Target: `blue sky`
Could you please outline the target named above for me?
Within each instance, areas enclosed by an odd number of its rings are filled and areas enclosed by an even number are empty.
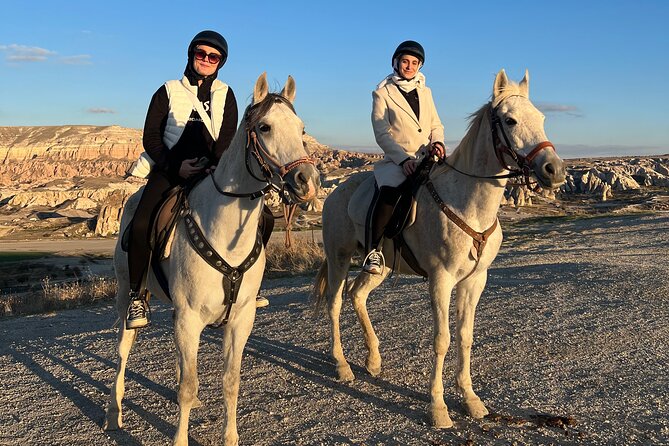
[[[547,114],[546,132],[564,157],[669,153],[669,56],[669,0],[558,1],[393,1],[373,2],[341,0],[333,2],[305,1],[201,1],[182,8],[178,3],[121,0],[112,2],[35,0],[28,2],[4,2],[0,27],[0,126],[87,124],[142,128],[150,96],[165,80],[182,77],[188,43],[199,30],[215,29],[225,36],[230,46],[229,60],[218,76],[233,88],[241,107],[247,105],[256,77],[265,70],[274,88],[280,89],[290,73],[297,81],[296,107],[310,134],[325,144],[341,148],[369,148],[375,145],[370,123],[371,91],[390,70],[390,58],[397,44],[406,39],[418,40],[426,48],[425,72],[451,146],[464,135],[468,115],[488,100],[496,72],[503,67],[511,79],[518,81],[529,68],[531,99]]]

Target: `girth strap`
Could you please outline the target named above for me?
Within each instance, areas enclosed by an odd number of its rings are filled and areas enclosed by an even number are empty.
[[[199,226],[189,212],[184,216],[189,242],[195,251],[212,267],[223,274],[222,284],[224,291],[224,302],[225,308],[223,313],[215,323],[210,325],[212,328],[219,328],[228,321],[232,306],[236,302],[243,278],[245,272],[249,270],[258,259],[263,246],[262,241],[262,235],[259,229],[257,232],[254,247],[244,261],[238,267],[233,267],[222,258],[208,242]]]
[[[432,182],[428,181],[425,185],[435,201],[439,206],[443,213],[452,221],[473,239],[473,245],[476,251],[477,255],[476,261],[478,262],[484,249],[489,237],[495,230],[498,224],[498,219],[495,220],[491,227],[482,232],[475,231],[468,225],[447,206],[439,196]]]

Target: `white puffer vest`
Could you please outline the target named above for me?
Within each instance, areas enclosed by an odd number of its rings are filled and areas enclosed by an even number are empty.
[[[171,80],[165,83],[169,104],[169,112],[163,137],[163,141],[169,150],[176,145],[183,133],[188,120],[192,113],[193,109],[197,110],[212,138],[216,141],[219,135],[223,119],[226,98],[229,86],[215,78],[212,84],[211,89],[210,110],[211,120],[202,105],[197,98],[197,86],[192,86],[185,75],[181,80]],[[155,163],[145,151],[130,169],[130,174],[142,178],[146,178]]]

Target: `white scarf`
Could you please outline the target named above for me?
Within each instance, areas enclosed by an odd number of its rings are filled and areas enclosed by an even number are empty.
[[[393,72],[386,77],[378,86],[378,88],[391,82],[398,86],[401,90],[407,93],[417,88],[422,89],[425,85],[426,78],[423,73],[419,72],[412,79],[408,80],[400,76],[395,72]]]

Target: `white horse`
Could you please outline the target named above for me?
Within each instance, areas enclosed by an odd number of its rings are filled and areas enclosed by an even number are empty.
[[[456,290],[456,336],[458,355],[456,386],[470,415],[480,419],[489,412],[473,390],[470,372],[470,360],[475,309],[487,281],[487,271],[498,252],[502,239],[502,231],[497,220],[497,214],[510,170],[527,177],[532,172],[543,187],[555,188],[565,181],[564,165],[547,139],[543,127],[544,117],[528,99],[528,72],[519,84],[510,82],[502,69],[494,81],[492,101],[473,114],[467,134],[443,166],[436,165],[430,173],[428,182],[417,191],[415,223],[404,231],[404,238],[422,270],[427,274],[433,314],[434,360],[430,383],[431,395],[430,414],[432,423],[439,428],[451,427],[452,423],[443,396],[443,363],[450,341],[448,316],[452,289]],[[363,174],[351,178],[331,193],[323,205],[323,238],[326,258],[318,274],[314,289],[315,305],[327,308],[331,324],[331,348],[339,381],[350,381],[355,378],[343,354],[339,324],[343,292],[351,258],[358,246],[364,246],[365,217],[374,189],[374,176]],[[347,291],[363,330],[367,351],[366,368],[374,377],[380,373],[381,364],[378,339],[371,324],[366,307],[367,295],[382,282],[389,272],[388,267],[379,276],[361,272]],[[394,259],[392,243],[385,241],[383,249],[387,264],[392,266]],[[399,272],[415,273],[403,260],[399,260]],[[507,163],[515,163],[519,168],[511,168]]]
[[[247,110],[228,150],[224,152],[215,171],[195,187],[188,197],[188,211],[176,225],[169,257],[161,263],[167,278],[174,311],[174,325],[176,346],[179,416],[173,445],[188,445],[188,425],[190,410],[200,404],[198,399],[197,356],[201,332],[208,325],[220,325],[223,330],[223,389],[226,419],[224,437],[226,446],[238,444],[236,413],[242,354],[255,319],[255,301],[265,268],[265,253],[257,231],[265,193],[271,184],[287,199],[302,201],[314,198],[320,184],[319,174],[307,154],[303,143],[304,125],[293,109],[295,83],[290,75],[280,95],[269,92],[264,72],[256,81],[252,104]],[[124,392],[124,375],[129,352],[137,334],[137,330],[126,330],[124,322],[118,337],[118,365],[104,424],[105,430],[123,427],[121,403]],[[122,250],[120,237],[115,250],[114,264],[119,286],[116,306],[121,319],[125,320],[129,291],[127,253]],[[134,214],[141,191],[127,202],[121,224],[122,234]],[[163,299],[168,299],[151,272],[147,280],[149,292]],[[229,265],[239,265],[239,271]]]

